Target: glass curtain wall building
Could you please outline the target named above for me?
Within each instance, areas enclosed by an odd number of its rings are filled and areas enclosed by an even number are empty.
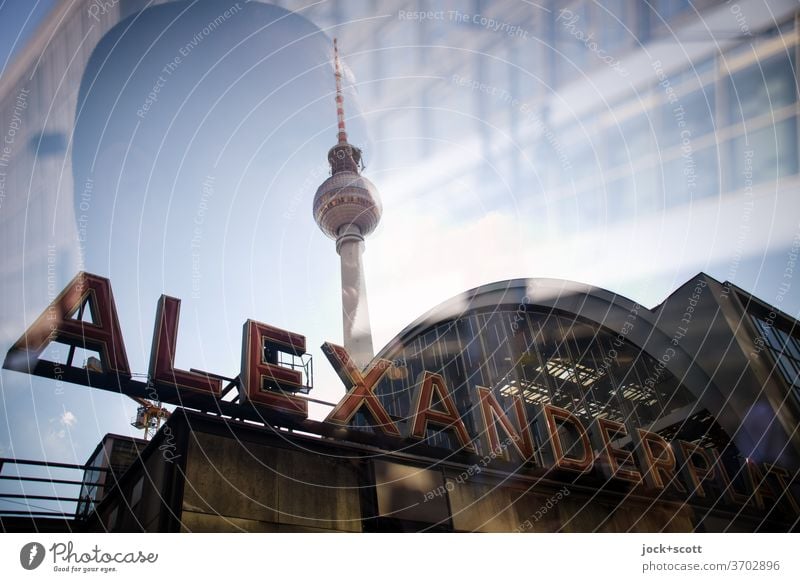
[[[330,1],[309,8],[284,0],[279,4],[302,13],[339,36],[346,58],[374,140],[366,159],[377,173],[412,165],[429,180],[407,180],[402,195],[411,199],[425,197],[433,206],[441,195],[457,199],[447,206],[457,216],[479,216],[491,207],[531,216],[533,236],[566,238],[612,230],[642,220],[684,221],[687,214],[731,217],[739,223],[755,200],[788,209],[798,184],[797,5],[791,2],[772,2],[768,12],[761,2],[739,2],[666,0],[657,2],[489,2],[476,1],[347,3]],[[739,259],[711,264],[720,278],[735,279]],[[789,248],[791,237],[778,228],[774,245]],[[761,234],[753,223],[746,242],[761,243]],[[746,286],[765,285],[764,281],[745,281]]]

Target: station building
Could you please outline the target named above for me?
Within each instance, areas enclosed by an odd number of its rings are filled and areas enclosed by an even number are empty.
[[[366,401],[344,422],[302,420],[244,405],[219,413],[179,408],[89,512],[64,522],[72,529],[96,531],[412,531],[581,532],[792,531],[797,529],[798,470],[797,401],[800,337],[796,321],[741,289],[700,273],[651,310],[609,291],[560,280],[537,279],[504,281],[470,290],[438,306],[406,328],[379,353],[363,375],[379,374],[373,393],[401,434],[392,436]],[[422,383],[433,376],[438,386],[429,397],[422,435],[414,435]],[[3,519],[5,529],[14,530],[16,522]]]

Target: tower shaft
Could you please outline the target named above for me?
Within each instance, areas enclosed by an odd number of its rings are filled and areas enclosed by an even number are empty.
[[[362,256],[365,248],[364,239],[360,234],[345,234],[337,239],[337,251],[340,256],[341,268],[343,332],[344,345],[354,362],[362,369],[372,360],[374,354]]]

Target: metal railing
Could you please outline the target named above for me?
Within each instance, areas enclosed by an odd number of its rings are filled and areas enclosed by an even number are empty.
[[[78,504],[83,503],[95,504],[99,499],[80,497],[83,487],[104,486],[104,482],[89,482],[85,480],[86,471],[109,472],[111,468],[64,463],[7,458],[0,458],[0,517],[34,517],[39,518],[78,519],[85,518],[89,512],[77,513]],[[50,469],[74,471],[80,471],[80,477],[75,479],[44,476],[24,475],[19,474],[21,467],[37,467],[46,469],[49,473]],[[34,493],[26,492],[27,484],[36,484],[36,488],[46,485],[51,485],[55,494],[51,495],[38,491]],[[4,475],[3,471],[8,465],[17,467],[16,474]],[[62,504],[75,504],[75,508],[71,512],[65,511]],[[7,491],[3,484],[17,484],[14,491]],[[22,506],[19,510],[5,507],[10,504]],[[57,505],[58,507],[46,507],[38,501]]]

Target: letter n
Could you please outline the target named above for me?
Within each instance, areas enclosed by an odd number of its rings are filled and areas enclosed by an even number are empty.
[[[103,371],[128,378],[131,374],[109,279],[80,271],[9,351],[4,366],[31,374],[38,358],[51,342],[55,341],[77,348],[99,352]],[[85,321],[79,317],[88,306],[92,321]]]
[[[502,427],[506,435],[512,439],[515,448],[524,460],[532,459],[534,455],[534,445],[523,402],[520,396],[516,395],[513,399],[515,413],[518,430],[508,417],[495,396],[489,388],[478,386],[477,390],[481,406],[481,414],[489,443],[489,451],[501,449],[501,445],[497,425],[498,424]]]

